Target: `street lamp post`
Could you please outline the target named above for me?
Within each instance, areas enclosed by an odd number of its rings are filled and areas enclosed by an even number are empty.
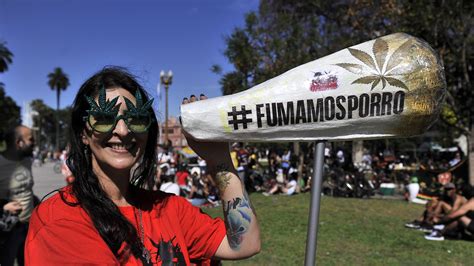
[[[165,144],[168,149],[168,142],[168,89],[169,87],[172,83],[173,74],[171,70],[168,71],[168,73],[166,73],[162,70],[160,73],[160,81],[165,87],[165,131]]]

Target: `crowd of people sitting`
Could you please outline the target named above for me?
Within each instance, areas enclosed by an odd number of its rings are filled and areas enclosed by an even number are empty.
[[[169,163],[162,163],[157,171],[157,177],[160,181],[160,190],[180,196],[186,197],[194,206],[219,206],[219,200],[218,191],[215,183],[211,176],[199,167],[196,166],[191,168],[189,172],[185,164],[180,164],[175,171],[170,167]]]
[[[405,227],[419,230],[426,233],[425,239],[429,240],[442,241],[446,239],[459,239],[474,240],[474,196],[471,190],[463,189],[452,182],[452,176],[450,172],[438,174],[437,182],[432,186],[439,188],[427,198],[424,211],[419,217],[412,221],[405,224]],[[415,203],[423,203],[413,199],[407,199]]]
[[[425,158],[425,163],[415,169],[410,170],[411,164],[405,157],[382,153],[375,153],[371,154],[366,150],[362,158],[362,162],[355,164],[351,161],[350,153],[341,147],[332,147],[328,145],[325,151],[325,168],[322,193],[327,195],[347,197],[368,197],[372,196],[387,184],[394,184],[402,188],[406,185],[407,191],[406,196],[407,200],[423,204],[441,189],[442,185],[431,171],[439,169],[433,166],[433,161],[445,162],[438,158],[434,160],[430,157]],[[283,147],[275,149],[252,146],[246,146],[241,143],[233,143],[231,147],[231,156],[235,168],[239,176],[243,180],[248,192],[259,192],[266,196],[277,194],[290,195],[310,191],[311,187],[312,167],[312,159],[311,145],[301,152],[302,156],[298,156],[290,149]],[[219,204],[219,196],[212,178],[206,171],[206,162],[197,157],[193,159],[185,158],[178,152],[170,150],[164,150],[158,154],[157,165],[157,181],[161,189],[187,198],[195,205],[203,205],[214,206]],[[453,166],[461,161],[457,153],[446,161],[446,167]],[[439,175],[444,185],[449,180],[454,180],[449,172]]]
[[[434,174],[430,172],[436,169],[433,158],[426,158],[426,162],[416,171],[396,170],[401,168],[403,158],[390,159],[390,155],[378,154],[371,155],[365,151],[361,164],[352,164],[346,151],[340,148],[332,150],[328,147],[325,151],[325,177],[323,183],[323,193],[338,196],[327,191],[328,183],[336,183],[335,179],[342,180],[342,187],[348,185],[348,177],[362,178],[366,182],[371,184],[372,188],[381,188],[384,183],[397,182],[406,185],[405,199],[410,202],[425,204],[426,208],[422,215],[413,221],[404,225],[409,228],[413,228],[429,233],[424,237],[431,240],[443,240],[447,238],[468,238],[473,235],[474,225],[474,199],[470,199],[472,193],[459,178],[455,178],[450,171]],[[241,143],[234,143],[231,148],[231,157],[238,174],[249,192],[259,192],[266,196],[278,194],[289,195],[306,192],[311,189],[311,152],[305,152],[303,158],[296,157],[290,149],[273,150],[269,149],[260,149],[253,146],[245,146]],[[156,174],[156,188],[160,190],[187,198],[194,206],[213,207],[220,205],[218,190],[213,179],[206,170],[206,162],[197,157],[193,160],[187,159],[171,149],[164,149],[158,154]],[[462,161],[458,152],[453,158],[444,162],[445,167],[454,167]],[[67,171],[63,171],[67,182],[71,182]]]
[[[304,182],[298,183],[298,173],[296,164],[292,161],[291,152],[288,148],[281,154],[267,150],[262,151],[254,147],[241,145],[243,143],[234,143],[231,148],[231,156],[235,168],[240,178],[244,181],[247,191],[252,192],[261,192],[265,195],[279,194],[292,195],[304,191],[305,187]],[[164,150],[158,154],[157,165],[157,184],[160,184],[160,190],[164,191],[185,197],[195,206],[215,206],[219,205],[219,197],[217,188],[212,178],[206,170],[206,162],[197,157],[197,160],[183,159],[179,154],[170,150]],[[261,165],[263,161],[266,165]]]

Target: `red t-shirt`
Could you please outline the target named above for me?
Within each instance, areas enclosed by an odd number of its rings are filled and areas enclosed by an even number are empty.
[[[177,179],[177,183],[179,186],[183,186],[187,185],[187,178],[189,175],[190,174],[186,171],[178,171],[176,174]]]
[[[39,205],[31,217],[25,250],[26,265],[102,264],[142,265],[141,260],[126,252],[125,243],[121,248],[123,255],[120,260],[116,258],[105,242],[100,236],[86,212],[79,206],[69,206],[63,201],[59,193]],[[145,238],[145,247],[150,251],[152,263],[156,265],[167,264],[189,265],[192,260],[212,258],[226,234],[224,222],[219,218],[213,219],[190,204],[186,199],[159,191],[154,192],[140,191],[141,198],[139,206],[142,211],[142,215]],[[138,212],[135,206],[119,207],[121,212],[135,227],[140,235]],[[73,196],[66,191],[62,194],[67,202],[73,202]]]

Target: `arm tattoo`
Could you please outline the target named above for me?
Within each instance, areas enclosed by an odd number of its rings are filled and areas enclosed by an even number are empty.
[[[226,164],[218,164],[213,170],[215,173],[216,178],[215,178],[221,197],[226,189],[230,183],[230,179],[232,178],[232,174],[230,170]]]
[[[230,183],[231,182],[229,182],[232,177],[230,173],[228,172],[218,172],[216,175],[216,180],[217,186],[219,190],[221,197],[227,187]]]
[[[249,229],[252,218],[252,214],[256,215],[247,193],[244,188],[244,184],[241,183],[243,195],[223,203],[224,218],[226,226],[227,235],[230,247],[234,250],[239,250],[243,240],[243,236]],[[227,164],[217,165],[214,169],[216,178],[216,182],[220,192],[221,198],[225,191],[230,184],[230,181],[233,177],[233,175],[242,182],[236,174],[232,173]]]
[[[239,250],[243,239],[243,236],[248,230],[251,222],[252,212],[249,201],[247,199],[238,197],[231,200],[224,204],[224,212],[227,234],[230,246],[234,250]]]

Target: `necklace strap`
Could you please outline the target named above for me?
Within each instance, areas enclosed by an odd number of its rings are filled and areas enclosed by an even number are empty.
[[[138,209],[139,219],[139,225],[140,229],[139,227],[140,233],[141,235],[140,236],[142,243],[144,246],[145,239],[144,232],[143,219],[142,215],[142,211],[139,207]]]
[[[143,221],[142,211],[140,208],[136,208],[138,209],[138,219],[139,231],[140,236],[139,237],[141,241],[142,245],[142,258],[146,260],[147,264],[150,264],[151,262],[151,256],[149,251],[145,246],[145,234],[144,230]]]

